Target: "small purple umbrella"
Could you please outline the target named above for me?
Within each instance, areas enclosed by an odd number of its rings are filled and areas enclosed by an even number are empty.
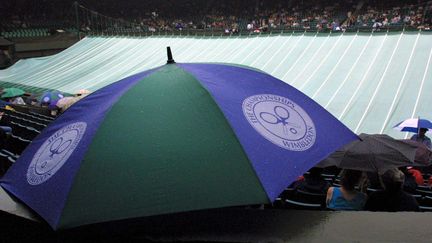
[[[56,90],[51,90],[53,91],[48,91],[44,92],[42,96],[40,98],[40,104],[43,105],[47,105],[49,109],[55,109],[57,108],[56,105],[58,101],[64,97],[64,95],[60,92]]]

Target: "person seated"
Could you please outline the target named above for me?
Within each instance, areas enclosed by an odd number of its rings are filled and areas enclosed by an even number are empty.
[[[40,106],[38,100],[38,96],[35,94],[27,94],[24,98],[25,103],[30,106]]]
[[[327,192],[326,204],[329,209],[338,210],[362,210],[368,196],[364,193],[356,191],[355,187],[359,182],[362,177],[362,172],[354,170],[343,170],[342,173],[341,183],[341,187],[330,187]]]
[[[417,184],[421,186],[425,184],[425,182],[422,174],[420,170],[416,168],[412,167],[407,167],[408,172],[414,177]]]
[[[14,97],[12,97],[7,100],[7,102],[11,103],[9,104],[20,105],[26,105],[26,104],[22,97],[18,96]]]
[[[4,108],[8,105],[10,105],[10,102],[0,99],[0,108]]]
[[[416,178],[408,171],[406,167],[401,167],[400,170],[404,175],[403,191],[407,192],[411,194],[415,194],[416,192],[417,185]]]
[[[380,178],[384,191],[379,191],[371,193],[365,205],[365,210],[372,211],[386,211],[390,212],[405,211],[419,211],[419,207],[417,202],[413,196],[403,191],[403,186],[405,177],[403,172],[396,168],[387,170]]]
[[[324,170],[321,168],[314,167],[309,170],[309,174],[304,175],[304,179],[302,180],[296,181],[293,186],[294,189],[306,192],[320,194],[326,194],[327,191],[331,184],[322,178],[321,173]]]

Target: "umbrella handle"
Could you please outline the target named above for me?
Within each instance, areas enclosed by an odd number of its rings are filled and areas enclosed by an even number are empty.
[[[417,134],[421,133],[420,132],[420,116],[418,116],[418,120],[417,129]]]

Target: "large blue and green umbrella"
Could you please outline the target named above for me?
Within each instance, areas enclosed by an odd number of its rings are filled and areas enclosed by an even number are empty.
[[[265,73],[245,67],[217,64],[168,64],[161,67],[131,76],[94,92],[72,106],[45,129],[29,146],[1,180],[1,185],[40,215],[55,229],[129,218],[230,206],[267,203],[271,202],[295,179],[338,148],[358,138],[350,130],[315,102],[289,85]]]

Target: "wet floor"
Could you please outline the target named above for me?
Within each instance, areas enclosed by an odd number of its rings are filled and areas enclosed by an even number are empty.
[[[229,208],[230,209],[219,209],[150,217],[143,219],[92,225],[64,231],[52,232],[46,224],[36,223],[10,215],[4,213],[0,214],[0,219],[2,232],[0,242],[32,241],[59,242],[142,242],[150,241],[163,242],[179,241],[190,242],[329,242],[431,242],[432,236],[432,213],[412,213],[344,212],[322,211],[303,211],[289,210]]]

